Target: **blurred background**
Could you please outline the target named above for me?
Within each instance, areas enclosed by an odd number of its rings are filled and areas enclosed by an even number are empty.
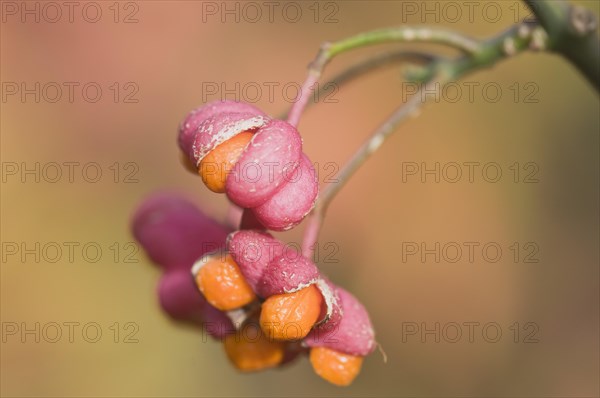
[[[425,107],[418,117],[407,121],[361,169],[333,202],[320,238],[318,262],[324,273],[359,297],[368,308],[388,363],[376,352],[365,361],[361,374],[350,388],[338,389],[314,375],[306,358],[284,369],[245,376],[230,366],[219,343],[204,340],[198,331],[173,324],[159,309],[155,291],[160,272],[132,242],[128,223],[133,210],[145,196],[160,189],[180,192],[217,219],[225,220],[227,198],[208,192],[199,179],[182,168],[175,139],[177,126],[188,111],[208,101],[226,98],[252,102],[274,116],[288,109],[321,42],[381,27],[421,23],[452,28],[477,37],[491,36],[530,14],[519,1],[472,2],[370,1],[326,2],[177,2],[45,2],[2,2],[1,47],[1,149],[2,165],[1,220],[1,395],[10,396],[599,396],[599,127],[598,96],[576,70],[555,54],[527,53],[471,75]],[[330,91],[324,102],[308,110],[300,125],[306,152],[316,164],[323,183],[387,115],[407,98],[400,65],[394,65]],[[394,43],[356,51],[336,58],[326,70],[325,79],[366,57],[403,47]],[[302,226],[278,237],[291,242],[300,242]],[[454,54],[439,46],[403,46]],[[599,2],[578,2],[598,14]]]

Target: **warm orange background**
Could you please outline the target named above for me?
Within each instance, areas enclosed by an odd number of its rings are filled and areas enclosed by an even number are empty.
[[[97,321],[104,334],[97,344],[85,342],[77,328],[73,343],[64,335],[58,343],[35,342],[35,336],[3,333],[1,349],[1,394],[5,396],[490,396],[599,396],[599,309],[598,232],[599,206],[598,95],[568,63],[553,54],[526,54],[465,78],[466,82],[497,83],[504,94],[497,104],[482,100],[480,89],[469,102],[465,85],[461,101],[430,103],[418,118],[409,120],[357,174],[334,201],[320,241],[338,244],[337,264],[320,262],[324,272],[356,294],[368,308],[389,361],[385,364],[377,352],[366,360],[362,374],[349,389],[334,388],[314,375],[306,359],[284,370],[252,375],[238,374],[228,363],[218,343],[202,341],[197,332],[174,325],[158,310],[154,291],[160,272],[139,252],[138,263],[115,262],[108,246],[130,242],[128,219],[136,205],[147,193],[164,188],[179,190],[222,220],[226,210],[226,198],[210,193],[180,166],[175,129],[187,111],[203,103],[202,83],[281,83],[300,82],[320,43],[378,27],[421,22],[420,15],[408,17],[400,1],[352,1],[318,5],[321,12],[315,24],[313,2],[296,2],[304,14],[298,23],[287,23],[276,9],[273,24],[265,16],[255,23],[209,16],[202,22],[202,2],[139,1],[135,24],[115,23],[112,2],[98,2],[103,12],[100,22],[87,24],[76,9],[74,22],[40,23],[8,15],[1,26],[1,81],[5,82],[98,82],[104,95],[96,104],[83,101],[78,90],[73,103],[7,97],[1,104],[1,154],[3,163],[96,162],[102,166],[103,180],[92,185],[76,174],[74,182],[21,182],[19,176],[7,176],[1,194],[2,243],[97,242],[104,250],[100,262],[83,262],[78,251],[72,264],[65,256],[55,263],[10,255],[1,265],[1,318],[4,326]],[[314,162],[342,164],[376,125],[402,101],[400,68],[392,66],[337,91],[337,103],[322,104],[308,111],[300,126],[306,151]],[[402,262],[402,242],[470,242],[498,242],[504,250],[500,261],[448,262],[421,261],[417,255]],[[474,183],[422,182],[416,176],[402,182],[402,163],[469,162],[500,163],[504,175],[499,183],[487,183],[477,174]],[[412,322],[432,328],[436,323],[497,322],[504,334],[498,343],[485,342],[478,328],[473,342],[438,343],[402,332]],[[489,24],[477,10],[471,24],[465,15],[458,23],[438,23],[480,37],[492,35],[514,22],[514,10],[527,14],[517,1],[501,1],[502,20]],[[539,183],[513,183],[510,164],[533,162],[539,167]],[[538,263],[514,263],[509,246],[514,242],[538,244]],[[113,183],[110,164],[136,162],[138,183]],[[137,103],[114,102],[109,86],[115,82],[138,84]],[[362,57],[400,46],[387,45],[342,56],[329,66],[328,76]],[[266,89],[257,105],[276,115],[288,106],[279,88],[270,102]],[[535,87],[537,103],[515,102],[510,87],[516,82],[523,97]],[[128,321],[139,325],[136,344],[122,343]],[[537,343],[523,344],[526,322],[538,324]],[[121,2],[119,21],[136,9]],[[516,321],[522,328],[517,344],[509,327]],[[117,321],[122,329],[116,344],[111,326]],[[326,15],[336,10],[337,23],[322,23]],[[301,230],[279,236],[298,241]],[[584,4],[599,13],[597,1]],[[436,24],[434,17],[426,17],[425,23]]]

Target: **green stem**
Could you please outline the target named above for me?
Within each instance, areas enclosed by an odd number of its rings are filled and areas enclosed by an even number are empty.
[[[421,93],[441,89],[445,83],[456,80],[466,74],[481,68],[491,66],[504,59],[531,48],[533,43],[538,40],[533,47],[542,47],[544,43],[544,30],[530,22],[523,22],[496,36],[480,42],[474,47],[474,51],[454,59],[448,59],[440,58],[432,61],[425,66],[420,76],[422,83],[420,90],[387,119],[352,157],[336,177],[337,181],[326,186],[319,196],[307,223],[303,243],[303,254],[311,258],[328,206],[340,190],[360,167],[382,144],[396,129],[398,125],[404,121],[417,109],[423,104],[424,100]],[[366,34],[368,39],[360,35],[322,48],[311,69],[319,73],[308,74],[311,79],[315,79],[320,75],[320,71],[329,54],[336,54],[366,43],[372,44],[377,35]]]
[[[302,114],[326,64],[334,57],[347,51],[375,44],[390,42],[414,42],[443,44],[457,49],[467,54],[476,54],[479,50],[479,41],[451,30],[436,28],[403,26],[377,30],[359,34],[336,42],[323,44],[316,58],[310,65],[307,78],[301,88],[299,96],[290,110],[287,121],[293,126],[297,126]]]
[[[536,46],[543,46],[544,33],[534,22],[522,22],[521,24],[513,26],[504,32],[482,42],[479,51],[471,56],[464,56],[457,59],[439,61],[433,68],[445,75],[451,80],[456,80],[465,74],[483,68],[493,66],[502,60],[533,48],[535,40],[538,40]],[[436,73],[433,69],[430,74]]]
[[[339,89],[346,84],[351,82],[361,76],[368,73],[387,66],[403,63],[407,63],[415,67],[422,67],[431,63],[440,58],[432,54],[424,52],[400,50],[379,55],[362,60],[346,69],[319,86],[314,96],[316,101],[308,101],[305,109],[307,109],[327,95],[332,87]],[[289,109],[277,117],[279,119],[286,119],[290,112]]]
[[[446,44],[461,50],[465,55],[452,59],[438,59],[429,63],[417,73],[412,72],[419,77],[412,79],[422,83],[427,82],[420,90],[433,84],[436,90],[440,90],[445,83],[457,80],[467,74],[479,69],[492,66],[505,59],[527,50],[550,50],[559,52],[573,63],[600,92],[600,51],[595,20],[588,10],[568,5],[565,1],[525,0],[539,20],[540,27],[536,21],[524,21],[500,34],[484,41],[477,41],[451,31],[409,27],[378,30],[361,34],[333,43],[324,44],[310,67],[300,98],[291,109],[288,121],[296,126],[311,93],[325,66],[334,56],[350,50],[374,44],[393,41],[415,41]],[[393,114],[357,152],[338,176],[338,183],[327,186],[318,199],[309,219],[303,244],[303,253],[310,257],[328,207],[330,203],[342,187],[356,171],[411,112],[419,106],[422,100],[417,94]]]
[[[341,40],[330,45],[327,52],[327,58],[330,59],[339,54],[350,50],[374,44],[399,41],[404,42],[424,42],[448,45],[458,49],[466,53],[473,53],[477,51],[479,46],[478,41],[456,32],[450,30],[425,27],[417,27],[403,26],[401,27],[387,28],[363,33]]]
[[[394,111],[390,117],[386,119],[362,145],[336,176],[336,182],[329,183],[320,194],[310,215],[305,229],[302,247],[302,254],[308,258],[312,258],[322,224],[328,207],[335,196],[369,157],[378,150],[385,141],[397,128],[403,122],[412,116],[416,116],[416,112],[422,106],[427,98],[421,95],[425,92],[438,91],[445,82],[434,77],[431,81],[424,83],[414,95]]]
[[[600,40],[597,34],[598,23],[596,18],[591,11],[582,7],[570,4],[562,0],[525,0],[525,2],[537,18],[548,35],[548,49],[559,53],[569,61],[583,74],[596,90],[600,92]]]

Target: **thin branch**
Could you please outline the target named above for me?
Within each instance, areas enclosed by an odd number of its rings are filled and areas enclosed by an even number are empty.
[[[322,84],[314,94],[315,101],[310,101],[306,104],[305,109],[309,108],[321,99],[328,92],[328,88],[333,86],[339,89],[342,86],[355,80],[365,74],[384,67],[403,62],[420,65],[425,65],[433,62],[439,58],[434,55],[426,52],[410,51],[401,50],[403,51],[395,51],[381,54],[374,57],[370,57],[355,64],[344,70],[329,80]],[[290,111],[289,109],[278,116],[278,119],[286,119]]]
[[[439,92],[447,82],[454,80],[476,70],[493,65],[502,60],[533,47],[536,49],[543,44],[533,38],[539,38],[540,27],[532,22],[523,22],[492,38],[481,43],[480,48],[476,54],[468,55],[451,60],[442,59],[429,65],[428,70],[425,74],[427,83],[421,85],[419,90],[404,104],[395,111],[373,134],[359,149],[341,171],[337,177],[337,182],[327,185],[318,198],[314,208],[309,217],[303,240],[302,251],[305,256],[312,257],[314,248],[328,207],[335,196],[364,162],[382,145],[386,138],[394,132],[397,126],[420,107],[429,97],[422,94]]]
[[[420,87],[420,88],[409,100],[394,111],[390,117],[384,121],[366,141],[346,164],[336,178],[337,182],[327,185],[318,198],[314,208],[309,218],[309,222],[306,228],[303,241],[302,252],[306,257],[311,258],[326,211],[332,200],[342,187],[348,182],[350,178],[358,169],[384,142],[396,129],[400,124],[411,116],[416,114],[416,112],[424,103],[428,96],[423,97],[423,92],[431,93],[439,90],[443,84],[442,80],[435,78]]]
[[[525,21],[485,41],[471,43],[469,38],[462,36],[455,37],[447,32],[439,36],[433,35],[431,30],[409,28],[408,38],[414,39],[417,35],[424,41],[432,42],[432,37],[441,38],[444,43],[462,49],[465,55],[451,60],[439,60],[431,63],[420,73],[420,81],[427,81],[413,97],[391,115],[370,137],[343,168],[338,177],[338,182],[327,186],[320,195],[310,216],[305,232],[302,250],[305,256],[312,257],[315,244],[327,209],[333,198],[362,164],[374,153],[401,122],[416,111],[427,98],[422,96],[425,89],[429,92],[441,89],[445,83],[456,80],[465,75],[479,69],[491,66],[505,59],[527,50],[537,51],[550,49],[561,53],[577,66],[600,92],[600,49],[595,31],[597,27],[596,21],[589,11],[578,7],[566,5],[563,1],[530,0],[526,1],[539,19],[542,26],[534,21]],[[323,45],[309,69],[309,74],[301,95],[302,100],[295,103],[290,112],[289,122],[296,125],[307,103],[308,98],[325,65],[333,56],[348,50],[367,45],[396,40],[394,35],[398,35],[401,41],[406,39],[407,32],[381,30],[356,36],[336,43]]]
[[[432,76],[440,73],[448,77],[448,81],[453,81],[458,79],[468,73],[484,68],[493,66],[503,60],[514,56],[520,53],[528,50],[537,51],[543,50],[546,46],[547,35],[543,29],[534,21],[524,21],[519,24],[512,26],[505,31],[481,43],[480,51],[476,54],[472,56],[467,56],[451,59],[441,59],[427,67],[421,74],[419,81],[426,81]]]
[[[360,34],[332,43],[323,43],[314,61],[310,64],[307,77],[301,88],[299,96],[289,112],[288,122],[296,127],[302,114],[326,64],[335,56],[350,50],[376,44],[391,42],[414,42],[443,44],[459,50],[467,54],[476,54],[479,50],[479,41],[451,30],[436,28],[403,26],[377,30]]]
[[[329,48],[329,56],[333,57],[348,50],[375,44],[379,44],[389,42],[421,42],[441,44],[455,48],[467,54],[472,54],[478,51],[479,47],[479,41],[463,34],[452,30],[431,27],[419,26],[402,26],[376,30],[359,34],[343,40],[331,44]]]
[[[566,13],[569,6],[566,1],[560,0],[554,0],[550,2],[534,0],[524,0],[525,3],[536,17],[542,26],[558,26],[564,24],[564,16]]]
[[[547,33],[548,37],[548,49],[557,52],[571,62],[582,73],[598,92],[600,92],[600,40],[597,33],[598,27],[598,20],[591,11],[580,6],[570,4],[562,0],[524,0]]]
[[[378,149],[391,134],[399,124],[405,120],[410,116],[416,114],[417,109],[423,105],[425,98],[429,98],[429,95],[423,96],[424,91],[430,94],[440,89],[442,83],[440,79],[435,79],[430,82],[421,86],[419,90],[405,103],[400,106],[372,135],[358,150],[335,178],[340,182],[330,184],[324,189],[320,196],[315,208],[319,211],[325,211],[333,198],[347,182],[349,178],[364,162],[369,157]]]

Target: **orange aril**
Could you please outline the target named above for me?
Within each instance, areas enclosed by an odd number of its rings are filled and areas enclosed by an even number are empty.
[[[266,299],[262,306],[260,318],[260,324],[264,332],[271,338],[282,340],[295,340],[303,338],[308,334],[318,318],[321,311],[322,295],[315,285],[311,285],[307,287],[292,293],[281,294],[272,296]]]
[[[208,302],[215,307],[220,310],[226,311],[238,308],[248,304],[253,301],[256,297],[253,291],[246,281],[237,264],[230,255],[224,256],[216,256],[203,265],[199,270],[195,276],[196,284]]]
[[[218,193],[225,193],[225,185],[228,173],[232,170],[243,151],[253,136],[252,132],[245,131],[240,133],[217,146],[203,158],[198,167],[198,171],[205,185],[212,191]]]
[[[315,372],[321,377],[331,383],[340,386],[349,386],[359,373],[362,365],[363,357],[348,354],[325,347],[315,347],[310,349],[310,362]]]

